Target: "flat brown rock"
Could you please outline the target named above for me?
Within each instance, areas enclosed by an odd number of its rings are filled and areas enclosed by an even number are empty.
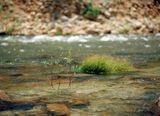
[[[0,81],[3,81],[14,78],[10,76],[0,76]]]
[[[84,105],[86,106],[90,104],[89,100],[87,99],[78,98],[74,98],[70,100],[69,103],[71,106]]]
[[[34,98],[31,97],[29,98],[21,98],[13,100],[14,103],[18,104],[22,104],[26,103],[30,104],[34,104],[39,102],[39,98],[36,98],[32,97]]]
[[[48,112],[54,115],[59,116],[69,116],[70,115],[70,111],[68,107],[66,105],[62,104],[58,104],[54,103],[56,104],[48,104],[47,107]]]

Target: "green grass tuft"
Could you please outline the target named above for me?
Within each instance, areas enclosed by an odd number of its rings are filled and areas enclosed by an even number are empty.
[[[100,9],[98,8],[93,7],[93,3],[92,2],[88,2],[87,4],[86,2],[86,8],[80,13],[83,14],[86,18],[94,20],[95,19],[100,15]]]
[[[58,31],[54,34],[57,36],[59,36],[63,35],[63,32],[62,31]]]
[[[11,26],[7,28],[6,33],[8,34],[12,34],[13,33],[15,29],[14,26]]]
[[[133,66],[126,60],[122,59],[116,59],[112,57],[106,56],[91,56],[84,60],[79,68],[80,72],[91,74],[94,74],[107,75],[120,72],[129,71],[133,70]]]

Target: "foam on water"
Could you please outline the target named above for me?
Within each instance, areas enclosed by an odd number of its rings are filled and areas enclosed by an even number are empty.
[[[80,47],[82,47],[82,44],[77,45]]]
[[[104,46],[99,45],[98,48],[102,48]]]
[[[62,39],[62,41],[67,42],[85,42],[89,41],[80,36],[70,36],[72,37]]]
[[[9,44],[5,42],[1,43],[1,46],[8,46]]]
[[[86,48],[90,48],[92,46],[88,45],[85,45]]]
[[[145,41],[148,41],[149,39],[145,37],[143,37],[141,38]]]
[[[28,36],[12,36],[0,37],[0,41],[1,40],[12,42],[18,42],[27,43],[44,42],[56,42],[54,41],[61,42],[69,42],[67,43],[76,42],[85,43],[89,41],[103,41],[101,42],[106,41],[121,41],[136,40],[140,39],[144,41],[148,41],[150,39],[149,37],[141,36],[141,37],[134,35],[124,36],[126,35],[110,35],[98,36],[88,35],[82,36],[84,35],[70,36],[50,36],[44,35],[41,35],[32,37]],[[0,45],[5,46],[4,42],[3,44]],[[156,36],[157,38],[157,35]]]
[[[147,48],[152,47],[149,45],[143,45]]]
[[[84,36],[86,37],[80,36],[65,36],[67,37],[61,36],[53,36],[55,37],[44,35],[40,35],[38,36],[32,37],[18,36],[14,36],[14,38],[13,40],[13,36],[8,36],[3,39],[3,40],[7,41],[16,42],[28,43],[43,42],[51,41],[66,42],[81,42],[83,43],[88,41],[87,38],[91,38],[91,36]]]
[[[18,50],[22,53],[26,51],[23,49]]]
[[[156,36],[160,36],[160,33],[157,33]]]
[[[119,35],[107,35],[109,36],[104,36],[99,40],[104,41],[127,41],[128,39],[129,38]]]

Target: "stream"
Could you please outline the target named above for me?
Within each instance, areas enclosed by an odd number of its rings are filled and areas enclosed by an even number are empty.
[[[85,36],[61,36],[53,37],[41,35],[43,36],[0,36],[0,89],[6,92],[11,98],[13,102],[9,107],[0,109],[0,116],[57,116],[54,114],[47,113],[47,104],[59,103],[66,104],[70,111],[70,116],[156,116],[156,115],[152,106],[154,102],[160,95],[160,34],[155,35],[116,35],[94,36],[89,35]],[[129,59],[136,69],[136,71],[120,73],[106,76],[100,75],[93,75],[81,74],[74,71],[86,57],[93,55],[105,55]],[[89,103],[84,103],[76,104],[74,99],[81,99],[81,101],[89,100]]]

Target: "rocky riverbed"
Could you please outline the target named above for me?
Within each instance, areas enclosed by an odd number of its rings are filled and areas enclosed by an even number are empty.
[[[136,34],[160,33],[160,7],[154,5],[152,0],[141,1],[137,0],[127,0],[129,1],[121,0],[122,1],[116,0],[112,1],[112,0],[107,1],[105,0],[92,0],[93,5],[100,10],[100,14],[93,20],[82,15],[81,13],[85,8],[86,4],[90,1],[76,0],[61,0],[61,2],[50,0],[31,0],[27,1],[15,0],[5,0],[0,2],[0,20],[1,18],[0,27],[0,33],[3,34],[26,35],[58,35],[74,35],[97,34],[129,34],[127,33]]]
[[[64,36],[59,37],[39,36],[32,37],[22,36],[0,36],[0,54],[1,52],[0,61],[0,116],[26,116],[30,115],[35,116],[63,116],[61,115],[70,116],[158,116],[160,112],[159,110],[160,84],[160,44],[159,35],[149,36],[139,36],[110,35],[106,36],[72,36],[68,37]],[[129,72],[125,72],[107,76],[97,75],[80,74],[75,72],[69,72],[68,69],[75,68],[86,56],[94,54],[105,55],[112,55],[113,57],[128,58],[135,66],[136,70]],[[70,59],[70,64],[66,63],[67,59]]]
[[[30,70],[37,72],[43,67],[26,67],[19,69],[23,72],[23,76],[17,77],[8,76],[11,78],[6,78],[5,76],[1,77],[2,79],[0,80],[1,84],[0,99],[0,116],[10,116],[19,115],[17,116],[25,115],[23,116],[31,115],[36,116],[40,115],[47,116],[84,116],[121,116],[125,115],[140,116],[147,116],[145,115],[154,116],[158,116],[160,112],[159,111],[159,103],[158,99],[160,84],[160,76],[155,72],[159,72],[159,67],[154,67],[154,73],[152,69],[142,70],[138,73],[127,74],[123,75],[119,75],[104,77],[96,76],[86,79],[84,75],[73,78],[71,84],[69,85],[69,76],[66,80],[65,78],[61,79],[54,79],[54,77],[47,76],[35,74],[31,74]],[[1,69],[8,68],[10,67],[1,67]]]

